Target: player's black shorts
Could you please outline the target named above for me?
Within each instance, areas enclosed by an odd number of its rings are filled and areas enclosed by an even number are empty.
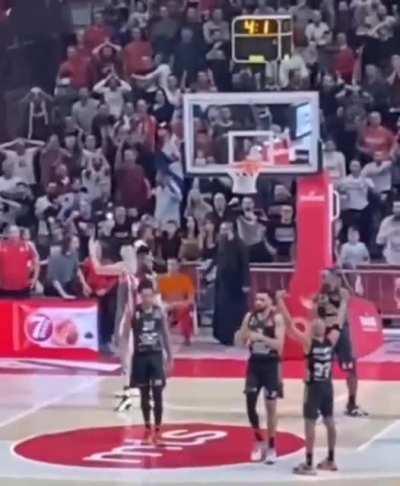
[[[338,361],[340,368],[344,371],[350,371],[355,369],[356,360],[355,360],[354,356],[349,324],[345,323],[342,329],[334,351]]]
[[[305,419],[312,420],[317,420],[320,414],[321,414],[323,418],[329,418],[333,416],[334,407],[333,386],[332,381],[327,382],[323,382],[305,383],[305,392],[303,410],[303,415]]]
[[[156,386],[165,386],[166,379],[163,356],[162,353],[157,352],[155,353],[147,353],[145,354],[135,353],[133,357],[131,383],[134,383],[136,387],[142,387],[151,385]]]
[[[265,397],[269,400],[273,400],[278,398],[278,395],[280,384],[279,361],[260,358],[250,357],[247,368],[245,388],[245,393],[259,392],[263,388],[265,391]]]

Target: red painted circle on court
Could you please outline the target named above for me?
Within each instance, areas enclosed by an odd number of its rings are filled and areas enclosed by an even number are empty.
[[[180,423],[163,425],[162,445],[157,447],[145,445],[142,441],[144,428],[140,426],[122,427],[106,427],[75,430],[39,436],[20,443],[14,448],[17,454],[25,458],[50,464],[96,468],[152,469],[193,468],[239,464],[249,462],[249,457],[253,442],[253,434],[248,427],[199,423]],[[286,432],[280,432],[277,436],[277,452],[280,457],[294,452],[305,446],[301,438]]]

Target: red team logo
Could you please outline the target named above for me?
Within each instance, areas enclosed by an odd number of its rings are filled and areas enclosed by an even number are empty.
[[[166,424],[163,429],[161,446],[143,445],[143,428],[138,426],[124,427],[107,427],[77,430],[41,436],[19,443],[15,448],[16,453],[25,458],[51,464],[97,468],[154,469],[196,468],[240,464],[249,462],[249,453],[253,445],[253,433],[248,427],[194,423]],[[304,446],[304,440],[285,431],[277,435],[278,455],[283,456],[297,451]]]
[[[28,340],[36,344],[45,342],[52,336],[54,327],[52,322],[49,317],[44,314],[33,313],[33,314],[28,315],[25,321],[25,334]]]

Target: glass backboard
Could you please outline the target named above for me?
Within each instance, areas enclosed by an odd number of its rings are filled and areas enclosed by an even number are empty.
[[[262,173],[271,174],[314,174],[320,170],[319,144],[320,133],[318,92],[295,92],[261,93],[208,93],[186,94],[184,98],[184,119],[186,172],[190,175],[231,175],[241,166],[258,163]]]

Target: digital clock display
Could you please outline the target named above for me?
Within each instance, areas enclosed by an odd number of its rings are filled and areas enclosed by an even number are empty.
[[[284,58],[291,55],[293,44],[293,28],[292,17],[288,15],[280,16],[250,16],[236,17],[232,23],[232,57],[235,62],[250,63],[264,63],[273,61]]]
[[[274,36],[278,35],[279,29],[279,24],[277,20],[271,19],[242,19],[235,23],[235,34],[244,34],[250,36]]]

